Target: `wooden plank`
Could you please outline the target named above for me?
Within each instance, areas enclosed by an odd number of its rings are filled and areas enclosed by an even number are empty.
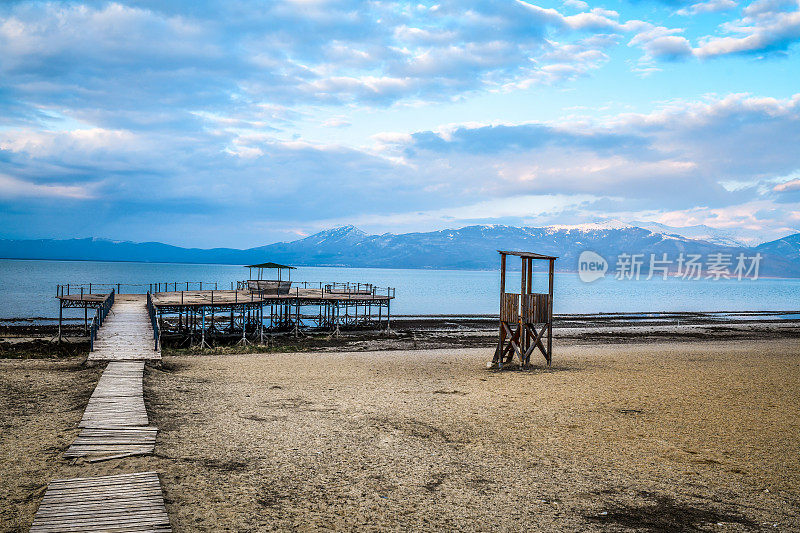
[[[50,481],[49,485],[56,484],[67,484],[71,485],[80,481],[99,481],[104,480],[113,483],[123,483],[126,478],[148,478],[152,472],[136,472],[138,473],[119,474],[112,476],[108,476],[105,478],[89,477],[70,478]]]

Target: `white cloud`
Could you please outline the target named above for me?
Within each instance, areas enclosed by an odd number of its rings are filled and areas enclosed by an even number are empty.
[[[800,39],[800,0],[756,0],[743,9],[743,17],[720,25],[721,31],[730,35],[707,35],[699,38],[697,46],[693,46],[687,38],[677,35],[685,31],[680,28],[668,28],[638,21],[628,21],[627,28],[638,27],[638,32],[628,44],[632,46],[640,46],[646,53],[642,63],[647,67],[651,67],[650,62],[656,59],[676,60],[693,56],[703,59],[736,54],[761,54],[784,51]],[[733,0],[710,0],[694,4],[676,12],[682,15],[692,15],[730,10],[739,5]]]
[[[383,137],[385,150],[402,156],[409,165],[428,171],[428,181],[438,185],[439,194],[494,197],[557,194],[622,198],[637,210],[682,211],[701,205],[721,211],[756,195],[765,206],[781,200],[771,197],[774,183],[764,188],[756,185],[790,174],[800,167],[800,154],[784,148],[800,142],[800,95],[785,100],[732,95],[727,97],[698,102],[677,102],[647,114],[622,114],[604,121],[580,121],[549,124],[477,124],[459,127],[452,124],[442,131],[418,132],[411,136]],[[779,216],[758,218],[762,227],[770,225],[787,227],[790,211],[778,207]],[[751,184],[732,189],[724,185],[732,181]],[[595,207],[608,210],[620,207]]]
[[[579,10],[588,10],[589,4],[582,0],[564,0],[563,5]]]
[[[781,192],[800,191],[800,179],[795,179],[790,181],[778,184],[774,186],[773,190],[777,192]]]
[[[713,208],[705,206],[694,207],[689,209],[663,212],[653,217],[655,221],[672,226],[681,226],[704,225],[719,229],[727,229],[736,230],[751,235],[750,241],[754,245],[800,231],[800,219],[797,212],[777,206],[766,200],[753,200],[739,204],[727,206],[723,208]]]
[[[651,59],[657,58],[664,59],[676,59],[691,55],[692,50],[687,38],[675,34],[683,33],[684,29],[676,28],[671,29],[661,26],[654,26],[649,24],[639,29],[641,30],[629,41],[629,46],[640,46],[646,53],[645,62]]]
[[[710,36],[703,38],[694,53],[701,58],[743,53],[760,53],[784,50],[800,39],[800,0],[757,0],[744,9],[744,17],[722,26],[726,32],[738,35],[722,37]]]
[[[185,138],[159,137],[143,143],[128,132],[85,131],[74,134],[53,133],[33,135],[29,130],[7,130],[2,137],[8,168],[23,169],[20,173],[5,172],[0,184],[2,198],[71,198],[77,200],[93,197],[114,204],[113,212],[135,220],[147,219],[141,213],[154,212],[180,220],[203,213],[220,221],[242,221],[262,227],[285,226],[315,229],[334,221],[351,221],[373,229],[416,228],[484,222],[499,218],[511,223],[546,223],[574,217],[581,220],[628,211],[666,214],[662,222],[674,224],[678,217],[701,220],[697,208],[704,211],[702,223],[719,226],[738,223],[764,228],[786,228],[796,224],[788,195],[798,194],[790,177],[800,168],[800,155],[783,147],[800,144],[800,95],[790,99],[754,98],[742,94],[703,101],[677,102],[645,114],[624,113],[602,120],[565,120],[549,124],[533,123],[452,124],[437,131],[375,135],[375,145],[368,152],[303,141],[285,141],[260,131],[221,130]],[[86,202],[88,211],[74,209],[74,217],[102,216],[91,208],[97,202]],[[756,212],[736,207],[755,200]],[[738,182],[744,185],[730,190],[723,182]],[[65,228],[72,213],[63,213]],[[312,213],[312,217],[297,218],[297,213]]]
[[[396,4],[336,2],[304,5],[301,10],[284,2],[252,3],[245,0],[233,7],[226,3],[208,3],[180,16],[167,6],[146,8],[114,3],[94,5],[44,3],[7,5],[0,12],[0,73],[33,120],[40,105],[63,106],[67,115],[106,127],[148,128],[181,125],[204,116],[232,117],[257,112],[261,103],[287,106],[352,104],[382,106],[405,100],[440,101],[475,91],[519,84],[552,83],[575,76],[552,77],[544,68],[548,66],[581,74],[598,67],[603,61],[589,61],[586,56],[569,57],[562,53],[557,63],[547,58],[552,49],[575,46],[601,54],[610,43],[591,40],[590,36],[631,31],[637,26],[619,22],[617,12],[596,8],[569,16],[525,2],[498,3],[473,0],[466,3],[442,3],[438,9],[406,9]]]
[[[714,13],[731,10],[737,7],[738,3],[734,0],[708,0],[708,1],[696,3],[686,8],[679,9],[676,13],[683,16],[689,16],[706,13]]]
[[[24,152],[32,156],[54,156],[65,157],[71,152],[80,153],[82,158],[88,153],[97,154],[104,151],[112,150],[116,151],[123,150],[127,151],[142,146],[142,140],[127,130],[110,130],[102,128],[89,128],[57,132],[28,129],[18,130],[7,130],[0,133],[0,150],[7,150],[11,152]]]
[[[340,116],[336,116],[326,120],[320,124],[324,127],[337,128],[343,128],[351,126],[351,122],[344,117]]]
[[[356,217],[341,217],[315,221],[314,230],[329,228],[345,224],[353,224],[361,228],[367,228],[372,232],[396,232],[429,231],[433,228],[444,228],[499,219],[536,220],[547,220],[551,217],[556,217],[565,210],[572,210],[591,203],[598,198],[588,195],[522,195],[520,196],[497,198],[461,206],[420,211],[369,214]]]

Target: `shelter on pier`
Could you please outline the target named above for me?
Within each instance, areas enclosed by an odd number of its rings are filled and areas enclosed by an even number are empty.
[[[261,294],[266,294],[283,295],[288,294],[291,287],[291,272],[295,267],[279,264],[272,262],[266,262],[246,266],[249,270],[249,274],[248,279],[244,285],[247,290]],[[264,271],[276,273],[270,278],[264,278]],[[253,278],[253,269],[256,269],[257,278]]]
[[[531,355],[538,347],[550,367],[552,360],[552,308],[553,298],[554,264],[557,257],[528,252],[498,250],[500,257],[500,305],[499,340],[492,362],[500,368],[505,364],[511,363],[517,354],[522,366],[529,366]],[[507,270],[507,256],[515,256],[521,258],[520,293],[506,292]],[[548,293],[533,293],[533,260],[548,261]]]
[[[271,278],[264,278],[264,271],[274,271],[277,273],[271,280],[281,281],[284,271],[286,281],[290,281],[291,270],[297,269],[296,267],[270,262],[247,265],[246,266],[249,270],[249,280],[268,280]],[[252,273],[255,268],[257,271],[257,278],[254,278]]]

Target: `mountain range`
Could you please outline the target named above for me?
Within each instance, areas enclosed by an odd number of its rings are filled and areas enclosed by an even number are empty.
[[[557,270],[575,271],[581,251],[590,250],[607,258],[613,271],[615,258],[620,254],[644,254],[645,264],[653,253],[659,258],[666,253],[669,260],[676,260],[679,254],[700,254],[704,258],[715,253],[752,256],[759,252],[763,256],[759,274],[763,276],[800,277],[800,233],[754,246],[749,246],[725,234],[708,235],[706,239],[688,237],[657,226],[648,228],[613,222],[568,226],[518,227],[499,225],[475,225],[457,229],[418,233],[369,235],[353,226],[336,227],[292,242],[281,242],[248,249],[219,248],[205,249],[180,247],[154,242],[140,243],[100,239],[36,240],[0,240],[0,258],[31,259],[245,264],[270,261],[298,266],[325,266],[446,269],[495,269],[498,265],[497,249],[526,250],[559,257]],[[696,233],[708,233],[704,226],[689,228]]]

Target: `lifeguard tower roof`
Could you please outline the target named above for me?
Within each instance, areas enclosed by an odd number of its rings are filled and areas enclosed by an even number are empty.
[[[530,252],[510,251],[498,250],[499,254],[511,255],[520,257],[525,258],[552,260],[558,259],[558,256],[551,256]]]

